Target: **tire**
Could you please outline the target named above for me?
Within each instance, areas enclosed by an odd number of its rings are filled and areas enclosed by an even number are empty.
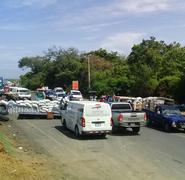
[[[112,133],[115,134],[118,130],[118,129],[114,124],[113,122],[112,125]]]
[[[101,134],[100,136],[101,138],[105,138],[106,136],[106,134]]]
[[[80,136],[79,130],[77,124],[75,127],[75,135],[78,139]]]
[[[171,130],[171,126],[167,123],[165,123],[164,126],[164,131],[169,133]]]
[[[132,128],[133,134],[138,134],[140,130],[140,127],[134,127]]]
[[[66,120],[62,118],[62,124],[64,129],[67,129],[66,122]]]
[[[149,119],[147,119],[146,124],[147,127],[152,127],[152,121]]]

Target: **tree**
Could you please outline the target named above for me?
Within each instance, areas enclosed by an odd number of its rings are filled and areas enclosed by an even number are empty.
[[[183,72],[185,68],[185,48],[180,45],[179,43],[175,43],[167,44],[162,41],[157,41],[153,36],[148,40],[143,40],[140,44],[136,45],[132,48],[132,51],[128,57],[128,63],[130,71],[131,72],[130,77],[132,81],[131,93],[140,96],[162,95],[171,97],[175,95],[175,90],[174,86],[177,85]]]

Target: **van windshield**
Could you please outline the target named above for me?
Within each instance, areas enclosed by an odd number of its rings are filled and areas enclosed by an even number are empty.
[[[98,105],[89,105],[85,107],[85,111],[84,112],[86,116],[94,116],[92,117],[101,116],[110,116],[111,112],[109,108],[107,107],[109,106],[104,106],[100,105],[96,104]]]

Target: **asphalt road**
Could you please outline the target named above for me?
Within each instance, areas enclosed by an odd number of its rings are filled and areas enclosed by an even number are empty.
[[[72,132],[63,129],[59,120],[15,120],[15,125],[21,132],[27,138],[41,151],[49,156],[56,159],[61,166],[62,164],[62,170],[65,174],[66,179],[96,179],[107,180],[111,179],[120,180],[127,179],[136,180],[140,179],[165,180],[165,179],[172,180],[178,180],[185,179],[185,132],[166,133],[162,131],[145,127],[142,128],[139,135],[131,135],[131,132],[126,133],[120,132],[115,135],[109,135],[104,139],[96,137],[88,137],[81,139],[76,139]]]

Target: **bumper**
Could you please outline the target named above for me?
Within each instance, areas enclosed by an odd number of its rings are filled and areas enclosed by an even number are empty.
[[[172,128],[181,129],[185,129],[185,123],[179,123],[175,125],[172,124]]]
[[[118,123],[118,127],[132,128],[133,127],[141,127],[146,125],[146,122],[144,121],[140,122],[124,122]]]
[[[83,131],[81,132],[83,136],[84,135],[98,135],[105,134],[109,134],[113,131],[109,130],[101,130],[103,131],[99,130],[101,131]]]

